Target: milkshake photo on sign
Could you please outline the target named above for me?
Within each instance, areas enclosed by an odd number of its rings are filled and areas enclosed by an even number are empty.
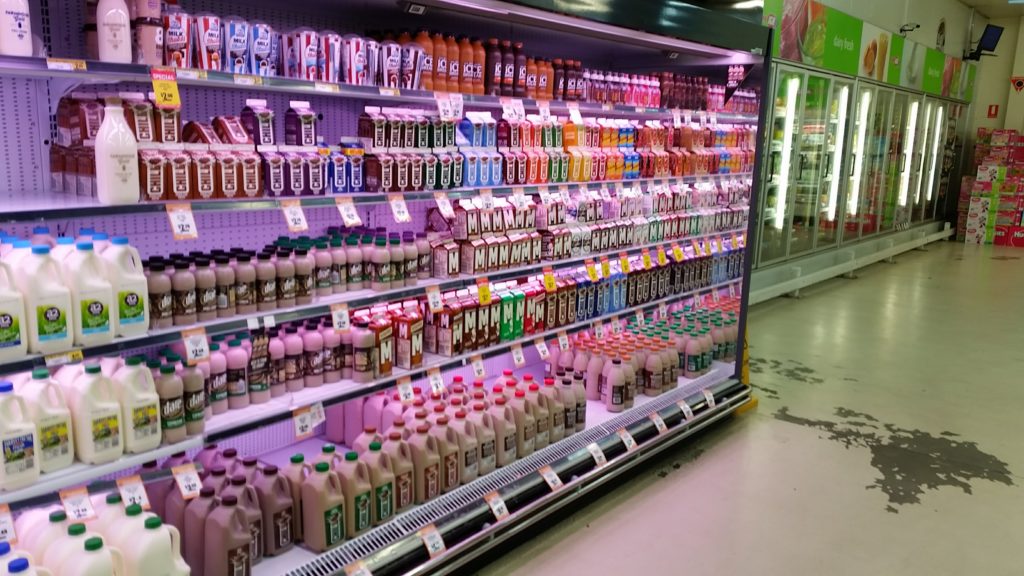
[[[864,22],[861,43],[860,67],[859,75],[881,82],[885,81],[888,62],[890,39],[891,33]]]

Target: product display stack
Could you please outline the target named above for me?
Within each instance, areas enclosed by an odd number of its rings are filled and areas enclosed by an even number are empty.
[[[282,8],[260,2],[51,1],[45,11],[23,0],[11,0],[0,15],[0,96],[6,134],[0,196],[0,574],[104,575],[391,574],[451,569],[552,512],[552,502],[592,487],[749,404],[750,390],[738,382],[749,282],[750,212],[761,163],[758,132],[768,30],[708,13],[707,29],[729,28],[729,39],[682,39],[640,22],[592,22],[514,4],[482,5],[441,0],[404,12],[390,2],[371,0],[341,14],[312,2]]]
[[[1016,130],[994,130],[978,129],[975,156],[976,178],[963,178],[960,197],[959,216],[965,242],[973,244],[992,244],[1004,246],[1024,246],[1024,152],[1024,141]]]

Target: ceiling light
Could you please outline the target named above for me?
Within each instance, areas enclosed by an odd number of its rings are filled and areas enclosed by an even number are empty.
[[[763,9],[764,5],[764,0],[745,0],[738,2],[734,3],[730,8],[738,10],[743,10],[761,8]],[[1024,2],[1024,0],[1019,1]]]

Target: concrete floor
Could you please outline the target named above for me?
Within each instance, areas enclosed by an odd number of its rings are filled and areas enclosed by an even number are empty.
[[[859,279],[830,281],[804,291],[802,299],[776,299],[751,309],[752,380],[761,407],[663,456],[617,490],[510,552],[481,571],[483,575],[757,574],[762,575],[995,575],[1024,574],[1019,555],[1024,539],[1024,389],[1020,372],[1024,371],[1024,251],[941,243],[859,271]]]

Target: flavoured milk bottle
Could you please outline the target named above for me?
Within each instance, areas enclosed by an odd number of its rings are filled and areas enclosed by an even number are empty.
[[[104,264],[107,279],[112,287],[114,302],[114,323],[116,335],[122,337],[142,336],[146,334],[149,323],[148,285],[138,251],[129,245],[128,237],[116,236],[111,239],[111,246],[102,252],[101,257]]]
[[[495,434],[495,440],[496,466],[501,467],[511,465],[518,457],[518,440],[519,434],[514,410],[507,403],[507,399],[500,396],[494,399],[494,403],[489,410]]]
[[[70,387],[66,389],[66,395],[73,417],[76,455],[79,460],[88,464],[100,464],[114,461],[123,454],[123,438],[121,422],[121,408],[110,380],[102,375],[99,364],[87,364],[85,368],[85,373],[78,377]]]
[[[71,348],[73,341],[71,292],[64,284],[59,265],[51,258],[49,246],[32,246],[30,254],[23,258],[18,267],[15,280],[19,290],[25,299],[29,351],[33,353],[46,354],[65,351]]]
[[[480,445],[477,435],[477,427],[469,420],[465,411],[461,410],[456,412],[454,420],[448,426],[457,432],[459,468],[459,474],[462,485],[473,481],[479,476],[480,464]]]
[[[547,408],[547,404],[544,398],[540,397],[539,388],[536,384],[531,384],[526,390],[526,401],[529,408],[535,419],[537,430],[535,438],[535,450],[540,450],[547,447],[551,442],[551,430],[552,418],[550,412]]]
[[[156,391],[154,380],[150,371],[143,364],[143,356],[133,356],[126,359],[125,364],[112,376],[113,387],[121,408],[121,417],[125,453],[141,453],[157,448],[161,441],[159,406],[160,398]]]
[[[394,513],[396,514],[403,511],[412,506],[415,500],[414,467],[411,448],[400,432],[395,431],[389,434],[388,438],[382,446],[382,452],[389,457],[395,478],[394,491]]]
[[[75,456],[73,428],[71,414],[61,387],[50,378],[49,370],[45,368],[36,368],[32,374],[32,379],[23,386],[21,392],[35,425],[39,442],[38,454],[40,471],[46,474],[71,466]]]
[[[13,268],[6,262],[0,259],[0,362],[7,362],[22,358],[28,350],[27,323],[24,298],[16,287],[16,281]]]
[[[26,403],[22,397],[14,394],[12,382],[0,380],[0,444],[2,444],[2,462],[0,462],[0,491],[14,490],[28,486],[38,480],[40,474],[38,449],[39,445],[37,431]]]
[[[179,531],[173,526],[164,524],[159,517],[153,516],[145,519],[143,530],[135,535],[130,546],[120,547],[124,559],[126,576],[149,576],[158,574],[169,576],[190,576],[190,569],[181,556],[181,541]]]
[[[409,442],[414,466],[415,504],[421,504],[438,496],[441,491],[441,483],[440,458],[436,438],[430,434],[430,424],[421,424],[416,428],[416,433],[411,436]]]
[[[382,442],[372,442],[367,453],[363,455],[363,459],[366,463],[369,470],[372,489],[372,524],[377,526],[389,520],[393,516],[395,509],[395,476],[390,456],[382,450]]]
[[[104,541],[101,537],[92,537],[85,540],[82,549],[76,551],[66,561],[68,569],[60,572],[60,576],[126,576],[124,561],[122,554],[117,548],[105,546]]]
[[[293,504],[293,522],[292,535],[295,542],[303,541],[303,531],[304,524],[302,516],[303,512],[302,501],[302,487],[312,472],[312,468],[304,459],[304,455],[300,453],[291,456],[289,464],[282,472],[284,477],[288,480]]]
[[[511,405],[515,419],[517,453],[519,458],[524,458],[530,455],[534,452],[536,443],[536,432],[537,428],[536,417],[530,403],[527,401],[525,391],[517,389],[516,396]]]
[[[202,576],[247,576],[252,573],[250,552],[252,537],[248,527],[244,511],[238,507],[238,498],[233,495],[227,495],[220,499],[220,505],[213,508],[207,517],[205,528],[205,549]]]
[[[181,530],[183,555],[187,563],[192,569],[193,576],[203,576],[205,567],[204,561],[206,544],[205,533],[207,518],[218,505],[215,490],[211,487],[202,487],[198,497],[188,502],[185,511],[183,524],[184,528]]]
[[[565,437],[565,407],[558,389],[556,386],[553,378],[546,378],[544,384],[543,388],[539,390],[540,399],[543,400],[549,413],[551,423],[549,428],[550,436],[550,441],[552,444],[561,440]]]
[[[312,474],[305,481],[302,486],[303,525],[303,534],[305,545],[314,552],[321,553],[340,544],[344,539],[346,533],[345,524],[345,497],[340,479],[327,462],[318,462]]]
[[[479,460],[479,475],[483,476],[495,470],[497,466],[496,457],[496,437],[491,415],[487,411],[483,402],[474,402],[473,411],[468,416],[468,421],[474,425],[478,444]]]
[[[365,453],[372,442],[381,442],[383,438],[377,431],[378,429],[374,426],[366,426],[363,431],[355,440],[352,444],[352,449],[358,453],[361,454]]]
[[[289,481],[281,474],[276,466],[268,465],[254,476],[252,483],[257,492],[263,517],[264,541],[264,556],[274,556],[285,553],[292,548],[294,540],[293,529],[295,511]]]
[[[221,498],[230,495],[237,496],[237,506],[244,512],[248,529],[251,535],[249,557],[253,566],[262,560],[264,539],[263,530],[263,517],[255,488],[247,484],[244,476],[239,474],[232,477],[229,484],[221,491]]]
[[[447,415],[438,419],[436,426],[431,426],[430,433],[437,441],[438,454],[440,459],[441,485],[441,492],[445,493],[455,489],[460,485],[459,452],[457,432],[448,425]]]
[[[358,453],[349,451],[335,469],[342,483],[342,488],[345,495],[345,504],[346,516],[345,520],[347,537],[352,538],[368,530],[372,524],[372,487],[369,469],[365,462],[360,461]]]
[[[66,256],[62,266],[64,283],[71,291],[74,340],[76,345],[87,346],[108,343],[114,338],[114,326],[111,318],[112,314],[113,299],[111,284],[106,280],[104,263],[94,250],[92,242],[79,242],[76,246],[76,251]]]

